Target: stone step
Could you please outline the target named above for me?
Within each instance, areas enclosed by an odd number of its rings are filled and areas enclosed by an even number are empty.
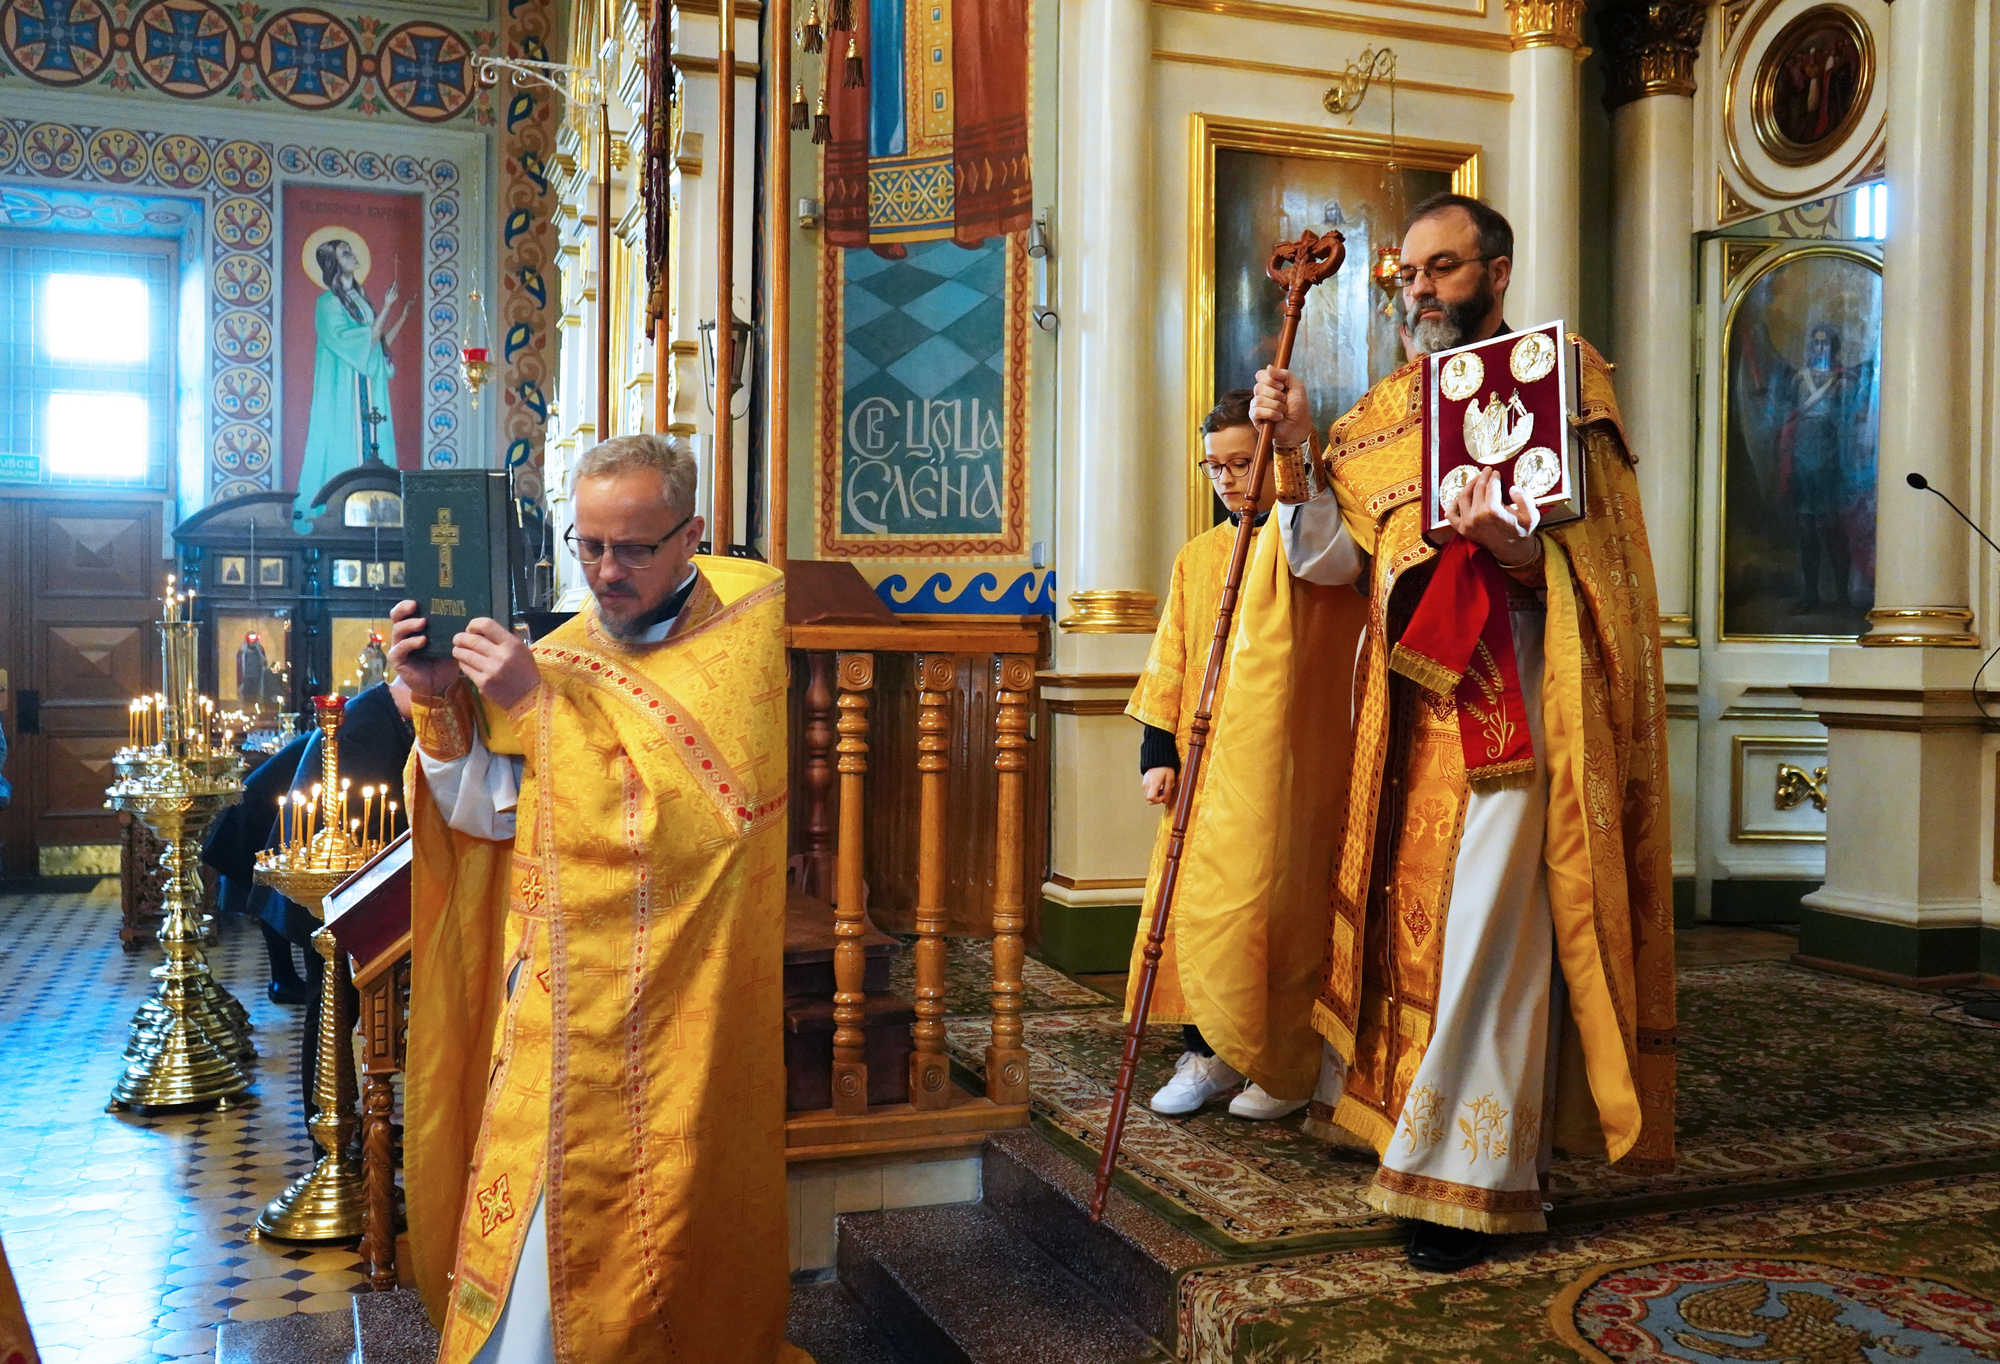
[[[400,1288],[386,1293],[364,1292],[355,1294],[348,1312],[303,1313],[260,1321],[224,1323],[218,1331],[215,1364],[433,1364],[439,1341],[415,1292]]]
[[[838,1277],[907,1364],[1148,1364],[1170,1358],[1154,1340],[983,1203],[843,1215],[837,1222]]]
[[[905,1364],[885,1340],[860,1305],[837,1278],[828,1275],[793,1285],[786,1332],[788,1341],[811,1354],[817,1364]]]
[[[1176,1280],[1182,1270],[1217,1259],[1215,1252],[1115,1188],[1111,1191],[1101,1223],[1088,1221],[1088,1203],[1094,1182],[1093,1174],[1030,1128],[991,1136],[984,1147],[983,1204],[1171,1351],[1177,1342]]]

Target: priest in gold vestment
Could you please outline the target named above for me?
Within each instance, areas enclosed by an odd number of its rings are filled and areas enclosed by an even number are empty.
[[[1453,528],[1504,569],[1506,610],[1533,761],[1469,776],[1460,734],[1474,695],[1401,643],[1441,555],[1421,535],[1422,362],[1390,374],[1334,424],[1325,454],[1333,489],[1279,515],[1288,571],[1315,583],[1352,583],[1365,593],[1369,623],[1356,671],[1352,774],[1332,884],[1330,933],[1312,1023],[1329,1045],[1306,1129],[1334,1143],[1373,1150],[1381,1160],[1366,1201],[1411,1222],[1410,1263],[1429,1270],[1461,1270],[1490,1255],[1495,1234],[1544,1229],[1543,1183],[1553,1148],[1600,1155],[1626,1169],[1657,1169],[1673,1161],[1675,1002],[1664,696],[1653,573],[1631,460],[1605,361],[1584,344],[1579,419],[1586,446],[1586,516],[1539,532],[1536,508],[1484,470],[1448,509]],[[1479,202],[1447,194],[1418,206],[1402,243],[1402,298],[1416,355],[1500,335],[1513,236],[1504,218]],[[1309,407],[1296,375],[1264,370],[1252,414],[1276,422],[1279,445],[1312,440]],[[1289,667],[1290,641],[1272,635],[1262,651],[1239,647],[1234,672]]]
[[[1151,1108],[1169,1116],[1188,1114],[1228,1093],[1230,1115],[1254,1121],[1282,1118],[1307,1104],[1318,1076],[1321,1045],[1308,1020],[1327,928],[1326,888],[1341,791],[1335,783],[1314,783],[1287,810],[1296,847],[1317,846],[1318,855],[1246,866],[1231,855],[1230,840],[1216,840],[1215,806],[1234,807],[1301,760],[1320,772],[1345,765],[1347,736],[1345,679],[1364,605],[1354,594],[1295,581],[1279,592],[1269,548],[1248,567],[1247,599],[1232,623],[1232,645],[1254,615],[1256,630],[1298,634],[1300,673],[1314,676],[1294,697],[1291,678],[1262,674],[1243,680],[1236,696],[1225,657],[1207,763],[1201,771],[1182,874],[1149,1013],[1151,1023],[1182,1025],[1184,1052],[1170,1081],[1152,1096]],[[1125,712],[1141,723],[1142,792],[1151,803],[1172,806],[1199,701],[1220,598],[1240,519],[1253,512],[1252,533],[1260,540],[1274,500],[1269,485],[1253,497],[1248,476],[1257,436],[1249,417],[1250,389],[1225,393],[1202,423],[1204,451],[1199,465],[1230,517],[1189,542],[1176,557],[1170,590],[1146,665]],[[1128,985],[1128,1018],[1137,987],[1146,934],[1161,882],[1172,819],[1164,816],[1156,838]]]
[[[783,591],[779,573],[748,560],[696,558],[695,464],[684,442],[652,435],[615,438],[587,453],[576,470],[576,526],[568,539],[595,596],[588,608],[530,648],[496,622],[478,619],[454,639],[452,660],[417,658],[425,624],[414,601],[395,607],[391,657],[414,691],[418,749],[411,773],[413,954],[406,1140],[412,1250],[420,1290],[442,1329],[440,1364],[804,1359],[782,1339],[788,1299],[780,983],[784,916],[785,762]]]

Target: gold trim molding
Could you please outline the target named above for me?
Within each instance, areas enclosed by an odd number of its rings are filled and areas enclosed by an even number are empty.
[[[1974,614],[1967,608],[1916,607],[1912,608],[1878,608],[1867,612],[1873,630],[1856,640],[1862,647],[1936,647],[1977,648],[1980,640],[1969,628]],[[1894,627],[1933,622],[1961,628],[1928,632]]]
[[[1155,594],[1136,590],[1088,590],[1073,592],[1068,598],[1073,613],[1058,622],[1059,628],[1070,633],[1154,633],[1157,628],[1158,599]]]
[[[1706,6],[1689,0],[1640,0],[1606,6],[1598,14],[1599,44],[1605,59],[1607,89],[1603,101],[1608,110],[1644,98],[1659,96],[1691,97],[1696,89],[1695,72],[1706,16]]]
[[[83,876],[114,877],[121,874],[121,847],[118,843],[102,844],[43,845],[38,848],[38,874],[42,876]]]
[[[1155,49],[1151,55],[1157,61],[1305,79],[1324,86],[1328,73],[1324,68],[1296,67],[1229,57]],[[1396,83],[1401,90],[1511,103],[1514,99],[1513,93],[1403,78],[1398,76]]]
[[[1663,614],[1658,619],[1661,632],[1660,639],[1663,648],[1698,648],[1700,642],[1693,632],[1693,617],[1689,614]]]
[[[1067,890],[1087,891],[1091,890],[1142,889],[1146,886],[1146,878],[1073,878],[1059,872],[1051,872],[1045,879],[1050,883]]]
[[[1517,51],[1540,46],[1557,46],[1574,50],[1582,45],[1583,0],[1507,0],[1506,9],[1509,21],[1511,50]]]
[[[1334,12],[1261,0],[1152,0],[1159,7],[1297,27],[1318,28],[1362,34],[1381,39],[1431,43],[1503,52],[1513,51],[1514,43],[1508,35],[1491,31]],[[1576,5],[1580,13],[1582,0],[1553,0]]]

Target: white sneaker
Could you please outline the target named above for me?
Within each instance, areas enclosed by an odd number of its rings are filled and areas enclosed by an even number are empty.
[[[1309,1098],[1292,1101],[1276,1099],[1254,1082],[1231,1101],[1228,1112],[1233,1116],[1244,1119],[1260,1121],[1272,1120],[1285,1117],[1302,1109],[1310,1102]]]
[[[1241,1084],[1244,1077],[1219,1056],[1202,1056],[1194,1052],[1184,1052],[1177,1062],[1175,1077],[1152,1096],[1150,1106],[1154,1111],[1165,1115],[1176,1116],[1193,1113],[1209,1101]]]

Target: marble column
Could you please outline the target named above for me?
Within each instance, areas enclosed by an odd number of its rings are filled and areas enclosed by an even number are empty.
[[[1580,83],[1576,53],[1581,44],[1582,0],[1508,0],[1507,7],[1514,50],[1510,60],[1510,85],[1514,98],[1509,121],[1509,178],[1504,209],[1516,232],[1514,271],[1507,304],[1508,320],[1516,326],[1530,326],[1560,318],[1573,325],[1579,311]]]
[[[1973,41],[1977,7],[1972,0],[1910,0],[1890,8],[1886,161],[1891,228],[1885,247],[1882,327],[1876,603],[1865,644],[1895,646],[1972,645],[1968,531],[1940,500],[1907,487],[1906,474],[1915,469],[1961,507],[1968,507],[1971,482],[1970,415],[1972,396],[1971,338],[1966,315],[1947,301],[1966,299],[1975,239],[1968,229],[1966,192],[1975,179],[1972,151],[1976,134]]]
[[[1074,285],[1060,324],[1078,362],[1066,375],[1075,383],[1076,442],[1065,454],[1074,475],[1064,481],[1074,500],[1065,507],[1064,557],[1058,572],[1070,594],[1070,612],[1058,625],[1066,634],[1151,634],[1156,618],[1150,529],[1158,520],[1150,491],[1153,356],[1152,295],[1157,269],[1148,249],[1153,211],[1151,164],[1151,20],[1149,0],[1090,0],[1082,9],[1085,65],[1092,75],[1076,87],[1080,131],[1065,150],[1081,158],[1084,172],[1074,183],[1081,198],[1072,240],[1057,242],[1058,260]]]
[[[1959,303],[1970,298],[1975,237],[1968,229],[1971,187],[1979,184],[1974,41],[1978,18],[1975,0],[1901,0],[1889,11],[1887,161],[1890,215],[1884,270],[1875,608],[1859,645],[1831,649],[1828,686],[1797,688],[1830,730],[1826,884],[1805,900],[1801,954],[1870,971],[1929,981],[1971,973],[1979,963],[1983,823],[1992,819],[1991,790],[1981,782],[1983,718],[1973,705],[1970,684],[1981,655],[1970,593],[1974,563],[1967,529],[1938,498],[1907,486],[1906,473],[1916,469],[1961,506],[1968,506],[1974,468],[1972,315]]]
[[[1659,596],[1664,643],[1692,645],[1694,464],[1694,229],[1691,187],[1694,74],[1706,11],[1696,0],[1626,0],[1598,12],[1598,36],[1613,127],[1612,319],[1606,346],[1638,471]]]

